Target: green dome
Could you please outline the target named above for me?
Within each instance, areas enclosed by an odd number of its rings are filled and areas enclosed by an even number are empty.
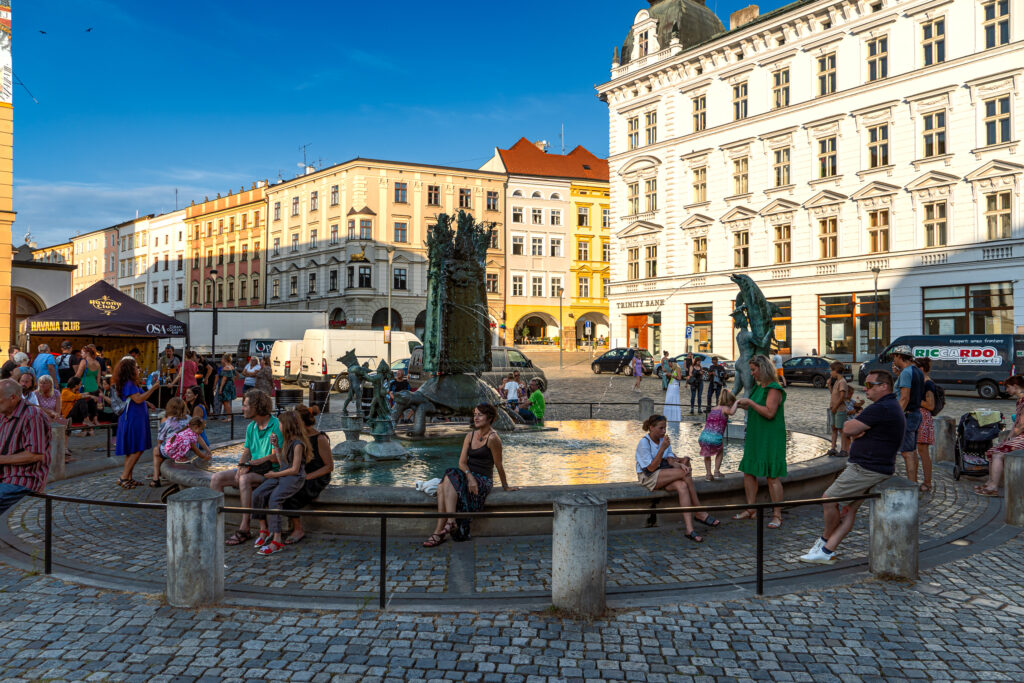
[[[684,50],[700,44],[725,31],[725,27],[712,10],[708,9],[701,0],[648,0],[650,4],[649,13],[657,22],[656,36],[661,49],[668,48],[673,32],[677,32],[680,45]],[[635,36],[631,28],[622,47],[621,64],[629,63]]]

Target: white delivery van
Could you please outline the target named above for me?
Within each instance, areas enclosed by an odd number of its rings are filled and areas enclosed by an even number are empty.
[[[388,346],[385,342],[385,334],[384,330],[314,329],[307,329],[302,342],[300,381],[319,381],[347,375],[347,369],[339,359],[350,350],[354,350],[360,364],[369,362],[371,370],[375,370],[381,360],[388,360]],[[411,347],[422,343],[414,334],[407,332],[395,331],[391,333],[391,352],[390,359],[394,361],[409,356]]]
[[[273,377],[285,382],[295,382],[300,374],[302,355],[303,340],[279,340],[274,342],[270,352],[270,360]]]

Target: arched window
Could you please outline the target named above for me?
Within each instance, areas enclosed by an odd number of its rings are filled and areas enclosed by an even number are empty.
[[[515,190],[512,194],[513,197],[522,197],[523,195],[522,191],[518,190]]]
[[[550,197],[551,200],[559,200],[561,199],[560,194],[556,192],[557,193],[552,193]]]
[[[538,191],[534,191],[531,196],[531,198],[542,198],[542,194]]]

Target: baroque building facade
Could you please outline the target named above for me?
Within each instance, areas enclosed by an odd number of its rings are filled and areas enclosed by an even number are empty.
[[[706,350],[734,358],[733,308],[737,290],[727,277],[736,271],[751,276],[781,311],[774,328],[783,353],[804,354],[816,351],[846,361],[864,361],[902,334],[1009,333],[1024,326],[1024,279],[1015,277],[1024,264],[1021,194],[1024,160],[1019,142],[1024,70],[1024,4],[1019,0],[828,0],[796,2],[758,18],[755,7],[734,14],[728,32],[709,9],[697,0],[655,0],[637,13],[620,55],[617,48],[609,81],[596,88],[609,107],[612,229],[611,333],[614,341],[661,351]]]
[[[72,278],[71,295],[77,294],[98,281],[103,280],[116,287],[118,283],[118,257],[119,239],[118,232],[121,225],[115,225],[72,237],[72,263],[77,266]]]
[[[438,214],[468,211],[479,221],[495,222],[495,238],[487,254],[488,321],[495,339],[505,311],[501,289],[490,286],[504,277],[503,175],[479,170],[359,158],[318,170],[311,167],[293,180],[275,183],[267,189],[268,218],[267,239],[267,307],[327,309],[331,327],[406,330],[422,337],[425,320],[427,281],[426,234]]]

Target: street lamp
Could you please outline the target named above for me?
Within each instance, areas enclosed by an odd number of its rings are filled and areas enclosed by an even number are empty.
[[[880,272],[880,268],[876,266],[870,269],[874,276],[874,296],[873,317],[874,319],[873,328],[873,352],[877,354],[878,352],[878,309],[879,305],[878,298],[878,279]]]
[[[218,274],[218,269],[211,269],[209,273],[211,284],[212,321],[211,330],[211,357],[215,357],[215,339],[217,332],[217,310],[216,306],[217,294],[216,288],[217,286],[216,277]]]
[[[564,330],[563,328],[562,313],[563,298],[564,288],[560,287],[558,288],[559,306],[559,319],[558,323],[559,327],[559,364],[560,370],[563,369]]]
[[[392,345],[391,341],[392,327],[392,290],[393,286],[392,263],[392,258],[395,247],[391,245],[386,245],[388,263],[387,274],[387,290],[388,294],[387,299],[387,328],[388,330],[387,335],[388,339],[387,348],[387,359],[389,368],[392,361]]]

